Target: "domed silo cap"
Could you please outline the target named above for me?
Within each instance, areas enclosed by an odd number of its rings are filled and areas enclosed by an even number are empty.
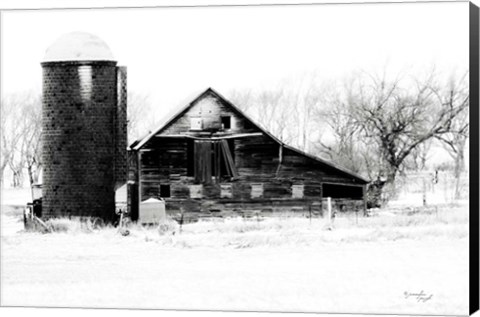
[[[47,49],[42,63],[61,62],[95,62],[104,61],[115,62],[112,52],[106,43],[98,37],[92,34],[84,32],[72,32],[63,35],[60,37]]]

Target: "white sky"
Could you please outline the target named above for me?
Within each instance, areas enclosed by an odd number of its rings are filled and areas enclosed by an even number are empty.
[[[41,62],[47,47],[63,34],[73,31],[90,32],[102,38],[110,47],[119,64],[127,66],[129,90],[148,94],[156,110],[157,120],[181,103],[194,92],[211,87],[226,95],[233,89],[274,87],[281,80],[300,77],[307,73],[316,72],[324,80],[335,80],[358,69],[379,70],[387,64],[390,71],[416,72],[436,66],[438,70],[448,73],[452,70],[468,70],[468,2],[454,3],[425,3],[247,7],[104,9],[17,11],[4,11],[1,18],[2,94],[27,90],[41,91]]]

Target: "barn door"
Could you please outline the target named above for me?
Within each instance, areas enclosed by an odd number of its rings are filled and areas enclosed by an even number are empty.
[[[195,140],[194,147],[194,176],[196,181],[202,183],[212,183],[212,176],[218,184],[222,176],[231,177],[237,177],[238,175],[230,149],[226,140]]]
[[[196,140],[194,144],[194,163],[195,161],[194,170],[194,174],[196,182],[205,183],[211,183],[212,173],[212,168],[211,170],[212,162],[212,141]]]

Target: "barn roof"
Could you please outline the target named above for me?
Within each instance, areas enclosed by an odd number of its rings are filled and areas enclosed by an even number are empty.
[[[228,105],[233,110],[251,122],[254,126],[267,135],[277,143],[285,148],[307,157],[311,159],[315,160],[336,170],[347,174],[356,179],[364,183],[368,183],[369,181],[361,176],[347,169],[325,160],[319,157],[302,151],[286,144],[259,125],[240,109],[229,101],[223,96],[212,88],[208,88],[188,103],[179,110],[175,109],[176,111],[172,114],[165,116],[165,120],[160,123],[157,128],[144,137],[132,143],[129,148],[133,150],[139,150],[153,137],[164,130],[168,125],[176,120],[180,117],[194,105],[197,100],[210,93],[216,96]]]

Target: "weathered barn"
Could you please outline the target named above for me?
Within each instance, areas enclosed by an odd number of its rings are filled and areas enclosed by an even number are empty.
[[[165,199],[167,213],[174,216],[183,213],[186,217],[221,216],[236,214],[269,213],[288,211],[303,213],[321,213],[322,198],[331,197],[340,205],[355,206],[360,209],[364,208],[365,187],[368,181],[361,177],[331,163],[288,146],[260,127],[235,106],[210,87],[188,104],[169,120],[144,138],[133,143],[129,149],[129,206],[133,221],[138,217],[139,203],[151,197]]]

